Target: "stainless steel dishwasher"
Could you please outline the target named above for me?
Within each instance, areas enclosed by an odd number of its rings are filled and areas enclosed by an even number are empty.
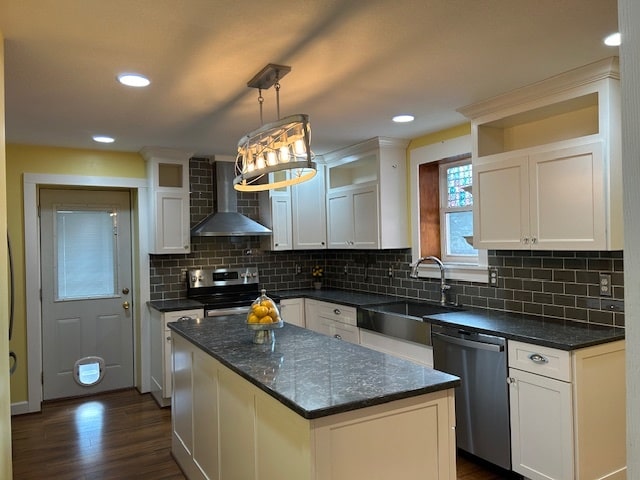
[[[506,342],[504,338],[467,331],[461,328],[432,325],[432,338],[434,362],[434,368],[461,377],[461,384],[455,392],[457,447],[461,449],[507,470],[511,470],[511,451],[510,444],[508,375]]]

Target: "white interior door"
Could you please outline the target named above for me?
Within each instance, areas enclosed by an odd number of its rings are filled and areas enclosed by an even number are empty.
[[[131,222],[129,193],[124,191],[97,191],[40,189],[41,232],[43,393],[44,400],[89,394],[133,386],[133,326],[131,304]]]

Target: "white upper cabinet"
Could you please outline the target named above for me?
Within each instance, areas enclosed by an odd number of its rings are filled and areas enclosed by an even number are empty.
[[[185,254],[190,253],[190,210],[189,187],[189,163],[192,153],[165,148],[151,148],[145,147],[141,152],[146,161],[149,186],[150,224],[150,237],[149,252],[153,254]]]
[[[474,247],[484,249],[601,250],[618,250],[623,248],[622,215],[622,182],[620,148],[620,101],[618,63],[615,57],[598,62],[459,110],[472,120],[474,220]]]
[[[291,187],[293,240],[293,246],[295,250],[327,249],[327,243],[325,193],[325,182],[324,165],[317,161],[317,174],[310,180]]]
[[[272,230],[272,235],[261,237],[262,248],[269,250],[291,250],[293,245],[292,234],[292,217],[290,187],[287,186],[259,192],[259,217],[261,223]],[[287,179],[289,174],[286,170],[269,174],[270,181],[283,181]]]
[[[312,179],[298,184],[271,190],[260,192],[259,197],[260,219],[262,223],[272,230],[272,235],[261,238],[263,248],[269,250],[303,250],[326,249],[326,222],[325,203],[324,166],[316,160],[317,164],[317,173]],[[270,173],[270,178],[277,177],[276,180],[285,180],[290,175],[288,171]]]
[[[385,249],[409,247],[406,171],[406,153],[407,141],[378,137],[362,143],[324,155],[327,162],[326,173],[327,201],[327,236],[329,248],[344,249]]]

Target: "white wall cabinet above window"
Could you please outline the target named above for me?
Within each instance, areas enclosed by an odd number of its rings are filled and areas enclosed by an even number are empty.
[[[597,250],[619,250],[623,248],[622,179],[620,144],[620,100],[618,62],[615,57],[586,66],[477,104],[459,110],[472,121],[472,141],[474,212],[474,247],[490,249]]]
[[[317,173],[312,179],[299,184],[261,192],[259,196],[260,219],[263,224],[272,230],[272,236],[261,237],[262,247],[267,250],[303,250],[326,249],[326,228],[324,166],[317,158]],[[270,176],[283,176],[278,180],[285,180],[289,172],[270,173]]]
[[[338,249],[380,249],[405,248],[409,247],[406,187],[406,153],[407,141],[378,137],[364,142],[326,155],[327,221],[328,247]]]
[[[151,148],[145,147],[140,151],[147,163],[147,178],[149,183],[150,225],[150,238],[149,253],[156,254],[185,254],[190,253],[190,210],[189,187],[189,163],[192,153],[165,148]]]

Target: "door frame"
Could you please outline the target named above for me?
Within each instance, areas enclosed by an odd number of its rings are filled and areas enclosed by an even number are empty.
[[[135,285],[136,279],[140,288],[134,290],[134,308],[132,313],[134,322],[133,336],[134,346],[134,384],[142,393],[150,391],[149,354],[150,356],[149,313],[146,305],[150,298],[149,261],[149,246],[148,229],[143,227],[149,223],[148,185],[146,178],[105,177],[47,174],[33,174],[25,173],[23,178],[24,196],[25,284],[28,370],[27,375],[28,400],[26,404],[12,405],[12,414],[32,413],[40,411],[43,398],[41,379],[42,371],[42,319],[40,293],[41,274],[39,237],[38,186],[63,187],[67,186],[111,188],[125,188],[136,194],[132,199],[132,273]],[[136,319],[141,323],[139,329],[135,328]]]

